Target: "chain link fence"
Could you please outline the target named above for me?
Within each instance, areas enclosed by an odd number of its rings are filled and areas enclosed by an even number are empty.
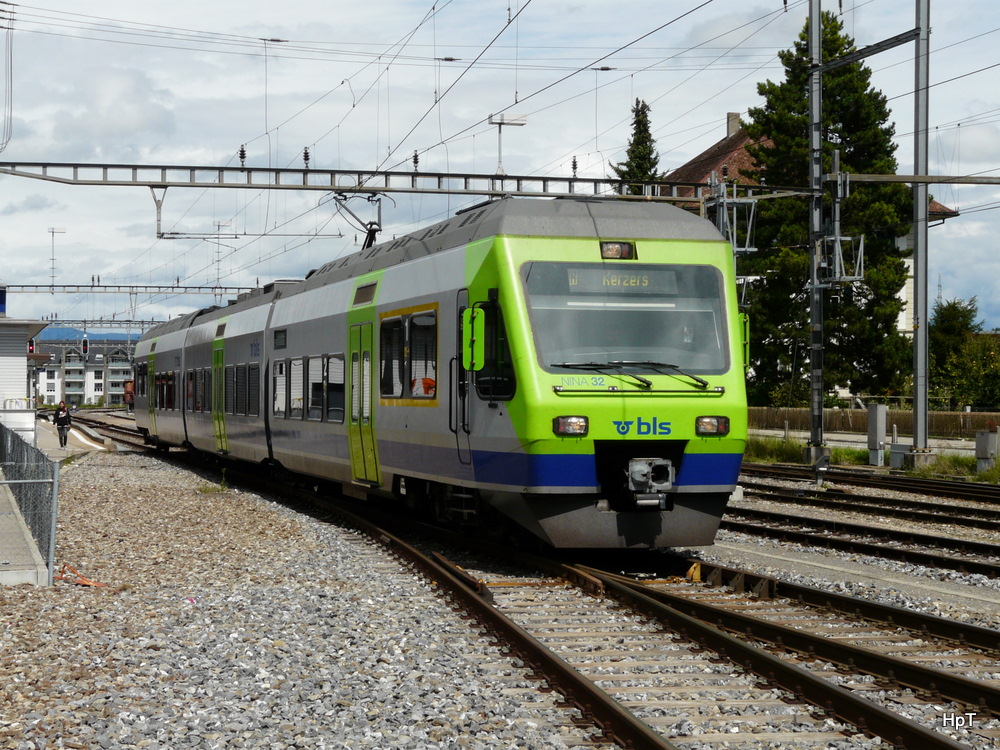
[[[16,431],[0,423],[0,492],[13,501],[12,513],[21,517],[0,525],[0,549],[13,550],[23,543],[23,528],[27,528],[48,571],[48,585],[52,585],[54,573],[55,537],[58,497],[58,478],[59,464],[50,460],[42,451],[30,444]]]

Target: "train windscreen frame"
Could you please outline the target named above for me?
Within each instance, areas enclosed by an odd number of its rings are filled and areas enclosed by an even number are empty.
[[[521,266],[521,275],[538,361],[544,369],[553,373],[566,371],[554,364],[624,361],[669,363],[685,370],[705,374],[722,374],[730,368],[723,275],[719,269],[711,265],[683,264],[591,263],[572,262],[532,261]],[[650,365],[629,366],[637,372],[658,372]]]

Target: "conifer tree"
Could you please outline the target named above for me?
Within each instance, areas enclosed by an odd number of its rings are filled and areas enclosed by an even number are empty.
[[[907,234],[912,214],[910,189],[905,186],[854,183],[850,197],[841,203],[842,236],[865,236],[865,272],[863,282],[827,292],[825,310],[825,383],[849,386],[855,393],[882,394],[900,392],[911,363],[910,342],[896,330],[902,303],[898,295],[907,278],[902,252],[896,248],[896,238]],[[809,372],[808,288],[809,278],[809,199],[802,197],[760,202],[755,239],[759,252],[740,264],[740,274],[751,277],[747,297],[750,306],[752,373],[748,386],[752,404],[771,404],[774,394],[799,394],[798,405],[807,404]],[[773,187],[804,188],[809,184],[808,21],[793,49],[778,53],[785,70],[785,81],[758,84],[764,104],[750,109],[745,129],[757,144],[747,148],[756,166],[743,175]],[[871,70],[859,62],[827,71],[823,76],[823,172],[831,172],[833,151],[839,148],[841,171],[894,175],[896,169],[894,131],[885,95],[870,86]],[[833,13],[822,13],[822,59],[829,62],[857,49]],[[832,204],[828,193],[824,215],[829,217]]]
[[[658,171],[659,155],[655,147],[655,142],[650,129],[650,107],[645,101],[637,98],[632,109],[632,135],[626,151],[626,160],[610,166],[620,180],[627,182],[644,182],[657,180],[661,177]],[[633,185],[627,188],[629,194],[641,194],[641,187]]]

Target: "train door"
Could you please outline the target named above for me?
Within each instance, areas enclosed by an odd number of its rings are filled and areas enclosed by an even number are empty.
[[[456,310],[456,336],[454,352],[449,364],[450,375],[449,392],[449,427],[455,435],[459,461],[464,464],[471,464],[472,460],[469,435],[471,431],[470,408],[470,374],[462,365],[462,313],[468,306],[468,289],[458,291]]]
[[[155,355],[151,353],[148,357],[145,370],[143,374],[145,378],[145,388],[147,400],[147,406],[149,422],[149,431],[151,435],[158,435],[156,424],[156,410],[159,406],[157,399],[157,391],[155,373]],[[153,345],[155,348],[155,340]]]
[[[221,453],[228,453],[228,443],[225,420],[225,372],[223,339],[217,339],[213,342],[212,363],[212,399],[211,406],[216,450]]]
[[[349,326],[350,379],[348,408],[350,416],[348,428],[352,471],[355,480],[375,485],[380,484],[378,460],[374,431],[374,417],[372,405],[373,337],[373,325],[370,321]]]

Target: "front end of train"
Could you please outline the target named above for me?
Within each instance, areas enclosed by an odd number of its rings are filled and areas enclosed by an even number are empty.
[[[508,356],[513,380],[493,405],[493,442],[474,454],[483,499],[553,547],[651,548],[711,544],[737,480],[747,437],[745,377],[746,326],[737,309],[732,248],[721,239],[505,237],[494,243],[496,264],[479,296],[486,300],[467,314],[465,365],[490,383]],[[498,422],[508,419],[515,438],[504,448]]]

